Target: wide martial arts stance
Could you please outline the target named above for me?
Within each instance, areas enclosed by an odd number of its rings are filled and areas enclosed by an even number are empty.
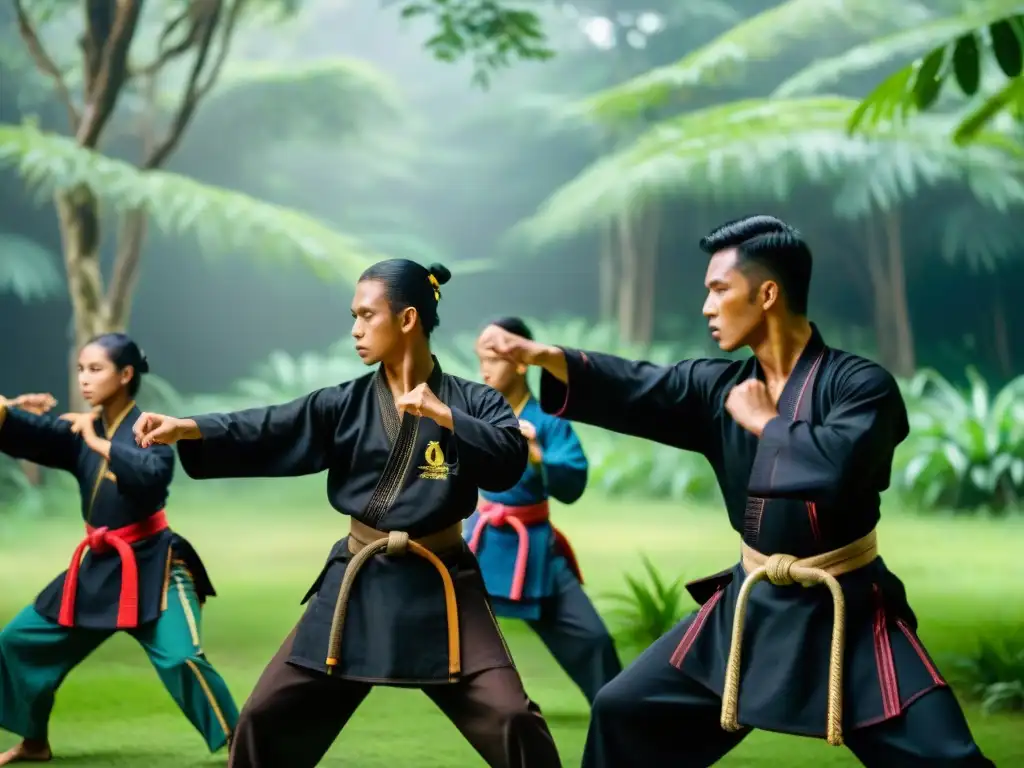
[[[827,346],[806,315],[811,266],[811,251],[795,231],[773,217],[757,216],[722,226],[700,241],[710,259],[706,274],[708,294],[703,311],[721,348],[729,352],[749,345],[755,354],[746,360],[696,359],[665,366],[537,344],[492,327],[482,345],[494,353],[542,367],[541,407],[564,417],[701,453],[715,469],[733,527],[741,537],[741,559],[734,567],[687,586],[701,608],[660,639],[599,693],[594,705],[583,765],[589,768],[711,766],[755,728],[828,739],[831,744],[845,743],[864,764],[872,766],[987,766],[953,694],[922,645],[903,585],[879,557],[875,528],[880,516],[880,493],[888,486],[894,449],[909,433],[906,409],[895,379],[876,363]]]
[[[366,365],[381,363],[375,372],[281,405],[185,420],[145,413],[135,430],[141,445],[176,442],[184,469],[194,478],[306,475],[328,470],[327,493],[332,507],[350,517],[349,534],[337,542],[303,602],[310,601],[305,613],[264,672],[242,712],[229,763],[235,768],[306,768],[316,765],[374,685],[420,687],[448,716],[489,765],[498,768],[546,768],[560,765],[554,743],[538,708],[527,697],[490,607],[477,563],[462,539],[462,521],[474,511],[478,488],[497,493],[516,485],[527,465],[527,444],[511,409],[494,389],[445,374],[431,353],[428,336],[438,323],[439,288],[451,275],[438,264],[428,270],[408,260],[388,260],[370,267],[360,278],[352,305],[354,345]]]
[[[568,539],[550,523],[549,496],[566,505],[576,502],[584,492],[587,483],[588,463],[583,448],[570,423],[543,412],[527,386],[526,368],[478,349],[483,380],[502,394],[520,420],[520,428],[529,441],[529,465],[516,487],[499,493],[482,491],[478,510],[467,520],[466,537],[478,559],[496,615],[524,619],[591,703],[600,688],[621,671],[621,664],[609,631],[582,588],[583,578]],[[493,324],[531,340],[533,334],[520,318],[505,318]]]
[[[229,740],[238,712],[224,681],[206,659],[201,642],[201,605],[215,594],[198,555],[185,539],[171,531],[164,510],[174,469],[173,449],[163,447],[147,452],[136,445],[130,428],[140,414],[133,401],[149,365],[136,344],[123,334],[105,334],[87,343],[78,355],[79,382],[84,399],[98,410],[51,420],[0,404],[0,450],[14,457],[72,473],[79,480],[86,537],[71,556],[69,569],[61,574],[0,632],[0,727],[23,737],[23,742],[0,756],[0,765],[22,761],[44,761],[52,758],[47,729],[56,692],[68,673],[117,630],[128,632],[141,644],[172,697],[214,752]]]

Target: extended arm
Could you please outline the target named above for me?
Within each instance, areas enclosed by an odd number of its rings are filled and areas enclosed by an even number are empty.
[[[780,416],[769,421],[763,430],[750,477],[749,492],[751,496],[803,498],[809,500],[834,498],[859,483],[878,477],[881,470],[887,484],[894,449],[909,433],[907,413],[897,384],[889,374],[873,363],[861,360],[837,381],[830,412],[819,427],[804,421],[792,421]]]
[[[543,455],[540,469],[543,473],[547,490],[550,496],[565,504],[570,504],[578,500],[586,488],[588,473],[588,462],[581,443],[570,423],[562,419],[547,419],[541,437]]]
[[[565,349],[545,354],[541,362],[542,371],[540,400],[543,410],[563,418],[658,442],[686,450],[705,453],[710,445],[712,416],[710,408],[716,383],[722,379],[730,363],[726,360],[698,359],[685,361],[669,366],[625,359],[607,354]]]
[[[471,413],[455,407],[450,407],[454,428],[453,433],[457,450],[460,475],[464,473],[480,490],[499,492],[510,489],[518,483],[526,468],[528,459],[528,443],[520,431],[518,420],[511,408],[496,390],[482,390],[471,394]]]
[[[179,457],[187,474],[196,479],[300,476],[317,473],[327,468],[331,458],[335,433],[341,419],[348,388],[344,385],[316,391],[286,404],[222,414],[209,414],[192,418],[195,424],[194,438],[178,442]]]
[[[12,457],[48,467],[74,472],[80,449],[80,438],[72,433],[70,422],[32,414],[10,406],[5,402],[0,404],[0,451]]]
[[[170,446],[156,445],[146,450],[123,442],[109,442],[108,447],[110,472],[116,477],[116,485],[121,492],[127,495],[165,494],[172,480],[174,471],[174,451]]]

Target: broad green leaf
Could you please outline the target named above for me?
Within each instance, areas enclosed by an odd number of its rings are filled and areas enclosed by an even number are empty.
[[[1002,71],[1007,77],[1014,78],[1020,75],[1024,66],[1024,53],[1021,48],[1024,43],[1020,34],[1024,31],[1024,23],[1021,16],[1007,19],[1002,19],[993,24],[989,28],[994,56]]]
[[[652,69],[637,77],[587,98],[579,106],[582,112],[605,120],[640,115],[646,110],[663,105],[671,96],[684,97],[695,87],[719,85],[740,75],[746,67],[774,58],[794,44],[820,34],[822,30],[834,27],[884,24],[890,27],[922,22],[926,15],[920,6],[910,2],[896,4],[878,0],[789,0],[739,23],[707,44],[673,64]]]
[[[943,82],[940,76],[940,70],[945,60],[946,53],[944,48],[936,48],[924,60],[917,74],[914,85],[915,100],[917,108],[922,111],[928,109],[938,98]]]
[[[1007,109],[1015,107],[1019,110],[1024,110],[1024,78],[1019,77],[1009,81],[1002,89],[988,97],[984,102],[975,109],[956,127],[953,137],[956,143],[964,145],[974,140],[978,133],[987,127],[997,115]]]
[[[39,131],[31,125],[0,125],[0,167],[16,168],[29,186],[43,199],[85,184],[105,205],[121,213],[140,207],[147,211],[152,224],[168,234],[193,234],[205,252],[216,255],[238,250],[273,263],[298,260],[326,278],[339,278],[353,283],[367,266],[384,257],[369,251],[355,239],[338,232],[302,212],[261,201],[243,193],[200,183],[188,177],[163,171],[144,172],[127,163],[81,148],[69,137]]]
[[[972,96],[977,92],[980,81],[981,72],[980,51],[977,36],[972,32],[960,37],[955,44],[953,58],[953,68],[958,84],[967,96]]]

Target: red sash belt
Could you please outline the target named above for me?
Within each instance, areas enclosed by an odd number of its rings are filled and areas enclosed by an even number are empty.
[[[525,506],[509,506],[484,500],[479,507],[479,521],[472,534],[469,544],[470,551],[477,553],[482,534],[486,527],[491,526],[498,528],[508,525],[517,533],[518,545],[509,599],[516,601],[521,600],[525,581],[530,542],[527,527],[550,521],[549,503],[545,500],[536,504]],[[578,580],[583,583],[582,575],[574,553],[566,537],[556,528],[552,527],[555,538],[556,551],[565,557]]]
[[[121,560],[121,586],[118,610],[117,629],[135,628],[138,624],[138,567],[132,544],[145,540],[169,528],[166,513],[162,510],[140,522],[113,530],[104,527],[96,528],[86,524],[87,535],[75,550],[65,577],[58,622],[61,626],[74,627],[75,603],[79,570],[86,548],[100,555],[115,549]]]

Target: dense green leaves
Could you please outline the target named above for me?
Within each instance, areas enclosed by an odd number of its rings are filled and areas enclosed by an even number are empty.
[[[193,234],[204,251],[212,255],[242,250],[257,258],[279,263],[288,259],[302,262],[326,278],[339,278],[354,282],[363,269],[380,256],[366,251],[359,242],[298,211],[264,202],[239,192],[207,185],[186,177],[163,171],[143,172],[129,164],[81,148],[70,138],[42,132],[30,125],[0,125],[0,167],[15,167],[42,201],[57,191],[71,190],[83,184],[95,192],[104,205],[121,213],[138,208],[146,210],[153,225],[168,234]]]
[[[877,40],[865,47],[871,55],[861,52],[861,60],[870,59],[878,60],[910,51],[923,40],[930,39],[934,47],[921,58],[888,76],[852,113],[849,125],[851,131],[882,123],[903,120],[913,111],[924,111],[933,107],[946,80],[953,78],[964,96],[982,98],[981,104],[971,104],[970,112],[952,132],[956,143],[972,142],[1000,112],[1007,111],[1018,114],[1024,110],[1024,92],[1019,84],[1024,52],[1024,28],[1021,21],[1024,4],[1017,0],[991,0],[961,15],[940,20],[915,31]],[[1009,81],[1000,85],[995,93],[985,93],[985,63],[989,55]],[[801,75],[803,84],[816,79],[820,82],[822,73],[835,71],[834,61],[832,68],[819,66],[817,76]]]
[[[491,71],[510,66],[514,60],[543,61],[553,57],[553,51],[547,47],[540,20],[536,14],[503,0],[418,0],[403,3],[401,13],[404,19],[426,18],[432,20],[438,31],[424,43],[426,47],[439,61],[452,62],[469,56],[474,68],[473,81],[485,87],[488,83]]]

